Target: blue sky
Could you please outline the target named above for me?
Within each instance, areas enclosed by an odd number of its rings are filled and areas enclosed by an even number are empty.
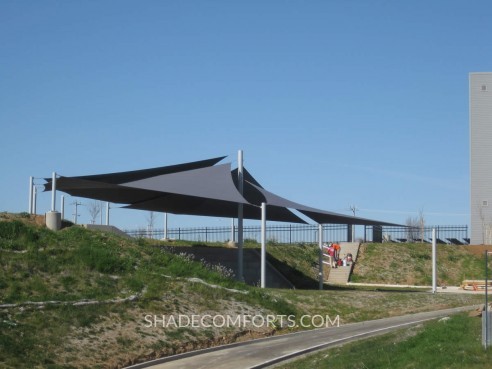
[[[4,0],[0,2],[0,165],[3,175],[0,184],[0,211],[28,211],[28,176],[49,177],[52,171],[68,176],[131,170],[180,163],[228,154],[235,166],[239,149],[244,150],[245,165],[266,188],[288,199],[318,208],[349,214],[349,205],[357,205],[358,216],[402,223],[422,210],[429,225],[469,224],[468,73],[491,70],[492,50],[490,46],[492,2],[488,1],[179,1],[35,1]],[[132,228],[146,225],[146,213],[120,209],[112,210],[112,221],[121,227]],[[169,227],[196,225],[229,225],[230,219],[171,216]],[[49,211],[50,193],[38,196],[38,213]],[[88,223],[89,213],[82,208],[79,221]]]

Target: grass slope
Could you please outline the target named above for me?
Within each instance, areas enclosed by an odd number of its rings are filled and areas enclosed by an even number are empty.
[[[145,328],[144,315],[203,314],[227,313],[232,314],[296,314],[294,307],[279,298],[224,277],[201,264],[180,256],[164,252],[142,240],[130,240],[106,233],[90,231],[79,227],[71,227],[56,233],[31,224],[28,218],[18,217],[12,221],[10,216],[0,222],[0,304],[7,306],[0,308],[0,367],[38,367],[57,368],[61,367],[114,368],[145,358],[150,358],[231,341],[250,334],[249,329],[177,329],[157,327]],[[252,333],[259,335],[270,334],[272,329],[268,328]],[[189,283],[188,277],[199,278],[205,283]],[[97,304],[73,305],[77,301],[101,302]],[[31,303],[55,301],[39,308]],[[130,296],[139,296],[135,301],[123,301]]]
[[[431,245],[415,243],[401,244],[384,243],[380,244],[365,244],[361,246],[358,259],[351,278],[351,282],[418,285],[432,285],[432,279],[431,275],[432,265]],[[438,245],[437,255],[438,273],[438,285],[459,286],[464,279],[484,279],[484,257],[471,253],[468,246]]]
[[[466,368],[473,369],[492,367],[492,349],[484,350],[481,344],[481,319],[469,317],[463,314],[453,316],[448,320],[433,321],[416,327],[353,343],[347,344],[341,347],[323,351],[299,360],[277,366],[275,367],[281,369],[301,369],[316,368],[345,369],[370,369],[374,368],[383,369],[405,368],[454,369]]]
[[[347,290],[314,291],[257,289],[231,280],[200,263],[178,255],[167,253],[143,240],[134,240],[72,226],[56,233],[34,224],[28,215],[14,216],[0,213],[0,306],[0,353],[0,368],[118,368],[136,362],[181,352],[273,334],[279,327],[254,328],[200,328],[146,327],[145,315],[167,316],[180,314],[267,315],[340,314],[341,323],[447,307],[475,304],[481,301],[479,296],[461,295],[438,295]],[[316,247],[296,246],[289,249],[270,244],[267,251],[281,263],[296,271],[301,283],[310,280],[316,265]],[[190,277],[201,279],[195,282],[189,281]]]

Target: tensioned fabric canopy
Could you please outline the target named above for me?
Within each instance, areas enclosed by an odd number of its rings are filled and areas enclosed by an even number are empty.
[[[231,171],[230,163],[215,165],[226,157],[220,157],[211,159],[175,165],[134,171],[72,177],[59,177],[56,181],[56,189],[74,196],[82,197],[123,204],[127,204],[126,208],[181,214],[236,218],[238,213],[238,204],[243,204],[243,214],[245,219],[261,219],[260,205],[264,201],[268,206],[267,220],[295,223],[307,223],[289,209],[295,209],[319,223],[359,224],[370,225],[395,225],[390,223],[348,216],[308,207],[283,198],[264,189],[248,171],[244,170],[244,190],[242,196],[238,189],[237,170]],[[52,179],[46,178],[45,191],[52,190]]]
[[[56,189],[67,193],[73,196],[82,197],[123,204],[128,204],[126,208],[174,213],[179,214],[237,218],[238,204],[242,203],[244,218],[249,219],[261,219],[261,212],[259,207],[248,202],[241,196],[232,179],[230,164],[214,165],[225,158],[220,157],[212,159],[170,166],[135,171],[71,177],[60,176],[56,181]],[[288,209],[279,207],[269,211],[268,220],[298,223],[306,222]],[[52,179],[46,177],[45,191],[52,190]]]
[[[252,175],[244,168],[244,190],[243,195],[249,202],[259,206],[263,202],[269,205],[268,211],[274,207],[278,207],[294,209],[302,213],[316,222],[320,224],[343,224],[366,225],[380,225],[395,226],[397,224],[346,215],[322,210],[306,206],[286,199],[264,189]],[[233,178],[237,187],[237,169],[233,173]]]

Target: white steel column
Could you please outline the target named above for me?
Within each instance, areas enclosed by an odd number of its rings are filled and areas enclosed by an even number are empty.
[[[33,188],[33,197],[32,214],[36,215],[37,207],[37,190],[35,186]]]
[[[436,234],[436,230],[434,227],[432,230],[432,292],[436,294],[437,288],[437,255]]]
[[[261,288],[265,288],[266,286],[266,203],[262,203],[261,206]]]
[[[323,226],[324,225],[320,224],[318,225],[319,241],[319,290],[323,290],[324,281],[323,270],[324,269],[323,264]]]
[[[231,218],[231,235],[230,239],[231,245],[234,245],[235,241],[235,219],[233,218]]]
[[[33,194],[34,178],[31,176],[30,175],[29,182],[29,214],[33,214]]]
[[[53,172],[52,175],[52,197],[51,210],[52,212],[56,211],[56,172]]]
[[[65,219],[64,218],[65,208],[65,200],[64,202],[65,198],[64,195],[61,195],[61,220]]]
[[[237,277],[239,281],[244,281],[243,270],[243,204],[238,204],[238,275]],[[243,195],[244,183],[243,184],[244,179],[243,172],[243,151],[239,149],[238,154],[238,185],[241,196]]]

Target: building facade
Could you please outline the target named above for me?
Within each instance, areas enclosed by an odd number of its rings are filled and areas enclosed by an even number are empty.
[[[470,149],[470,184],[471,244],[492,244],[492,72],[486,73],[470,73],[469,79]]]

